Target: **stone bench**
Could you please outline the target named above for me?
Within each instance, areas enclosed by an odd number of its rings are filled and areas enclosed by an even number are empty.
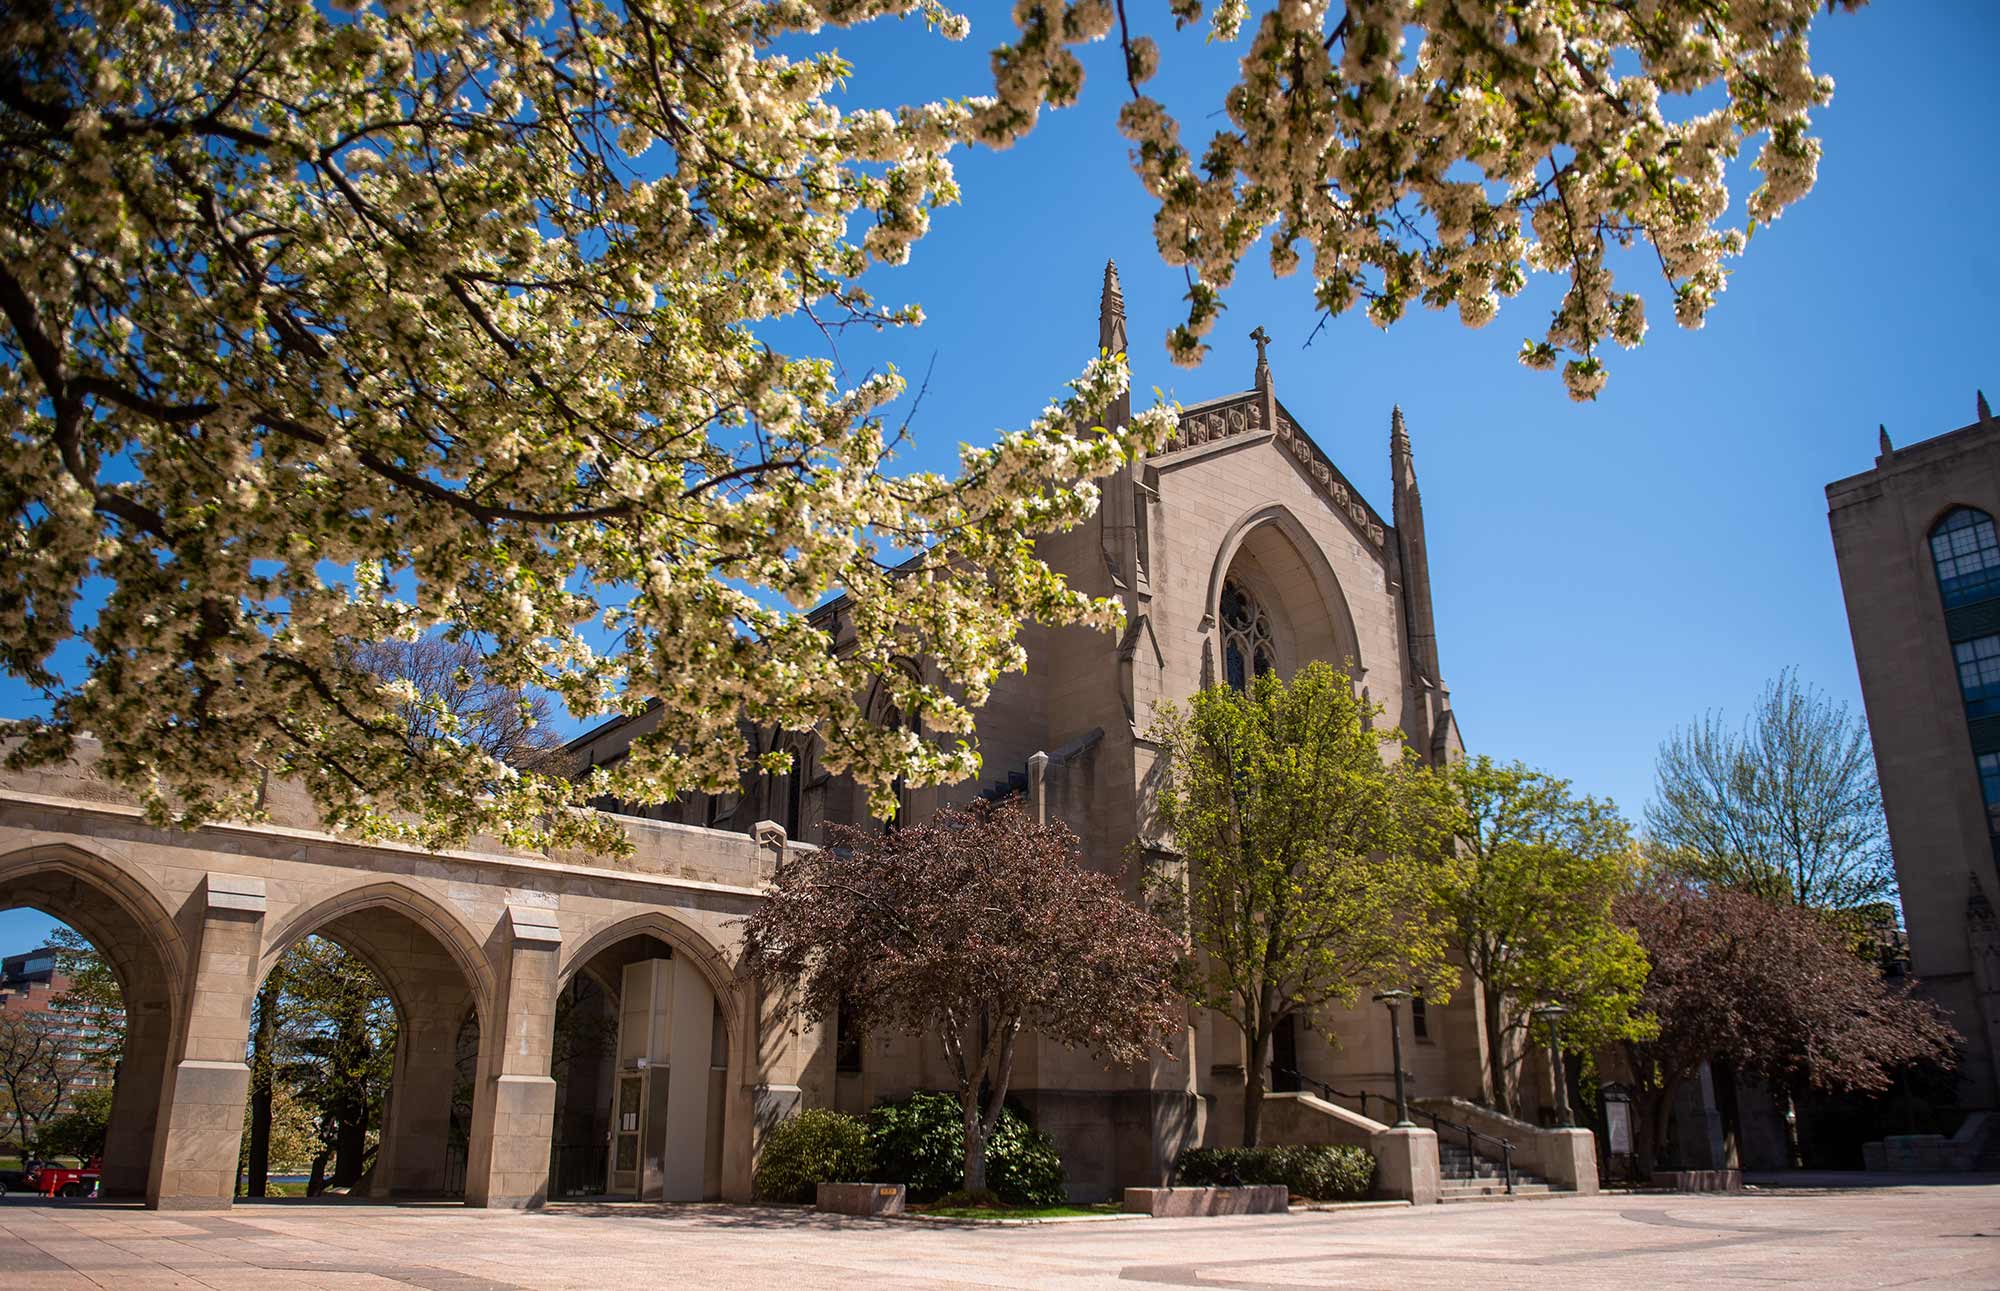
[[[856,1183],[818,1183],[816,1187],[815,1209],[822,1212],[862,1216],[885,1216],[905,1213],[906,1187],[902,1184]]]
[[[1156,1217],[1180,1217],[1280,1213],[1288,1211],[1289,1193],[1284,1185],[1256,1185],[1236,1187],[1157,1187],[1124,1189],[1123,1210],[1127,1213],[1147,1214]]]

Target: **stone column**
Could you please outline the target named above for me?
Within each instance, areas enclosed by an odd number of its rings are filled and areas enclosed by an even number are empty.
[[[147,1206],[158,1209],[223,1209],[232,1205],[249,1076],[245,1059],[250,1015],[258,980],[266,902],[263,880],[210,872],[197,899],[203,903],[197,936],[195,968],[177,1060],[164,1085],[156,1125],[146,1196]]]
[[[125,1001],[126,1035],[117,1071],[103,1157],[101,1192],[108,1197],[141,1197],[146,1196],[157,1123],[171,1060],[173,1016],[161,982],[143,990],[136,987]]]
[[[534,1209],[546,1200],[554,1119],[555,1082],[550,1074],[561,933],[553,909],[509,904],[500,957],[497,995],[492,1012],[491,1034],[481,1034],[466,1187],[467,1206]]]
[[[399,1028],[395,1066],[385,1110],[380,1149],[368,1190],[371,1197],[438,1195],[446,1188],[453,1093],[457,1077],[457,1038],[471,1000],[461,991],[451,991],[438,998],[413,1000]]]

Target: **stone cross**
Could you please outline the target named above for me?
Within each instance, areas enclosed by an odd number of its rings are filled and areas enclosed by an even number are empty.
[[[1260,324],[1249,336],[1256,343],[1258,355],[1257,361],[1260,368],[1268,366],[1266,351],[1269,338]]]

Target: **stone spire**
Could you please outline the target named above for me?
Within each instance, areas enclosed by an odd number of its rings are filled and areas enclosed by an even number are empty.
[[[1393,494],[1393,520],[1401,569],[1401,587],[1410,656],[1417,684],[1435,689],[1437,712],[1429,712],[1430,702],[1422,704],[1428,722],[1433,722],[1448,705],[1440,675],[1421,497],[1417,483],[1411,443],[1399,405],[1392,411],[1390,444]],[[1429,730],[1424,735],[1427,747]]]
[[[1894,452],[1893,445],[1884,424],[1878,424],[1878,432],[1879,454],[1884,457],[1890,456]]]
[[[1100,299],[1099,344],[1101,350],[1113,354],[1127,352],[1126,317],[1122,292],[1114,261],[1107,260]]]
[[[1125,600],[1128,614],[1133,613],[1138,597],[1145,596],[1147,545],[1142,504],[1136,496],[1138,475],[1133,465],[1127,464],[1102,483],[1102,501],[1096,517],[1105,565],[1114,589]],[[1101,289],[1098,345],[1101,354],[1124,354],[1129,355],[1125,306],[1114,260],[1107,260]],[[1116,429],[1129,424],[1131,406],[1129,387],[1106,412],[1105,427]]]
[[[1979,423],[1983,426],[1990,426],[1993,421],[1993,415],[1983,390],[1976,390],[1976,405]]]

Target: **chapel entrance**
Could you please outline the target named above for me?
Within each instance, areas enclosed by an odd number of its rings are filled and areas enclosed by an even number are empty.
[[[668,1201],[697,1201],[719,1197],[727,1046],[724,1018],[710,984],[698,966],[660,938],[641,933],[605,949],[580,968],[564,990],[558,1018],[557,1135],[551,1160],[550,1196],[554,1198],[588,1196]]]

